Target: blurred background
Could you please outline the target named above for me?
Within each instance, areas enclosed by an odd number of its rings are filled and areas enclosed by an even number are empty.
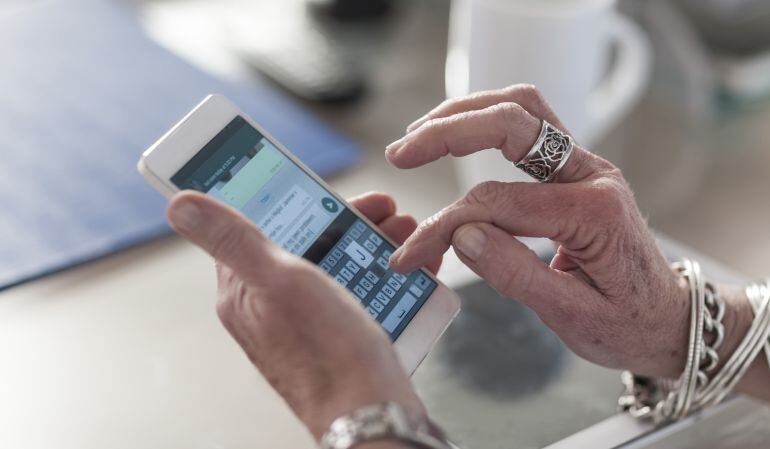
[[[770,239],[765,234],[770,212],[765,196],[770,190],[768,138],[770,114],[770,4],[760,0],[624,0],[617,8],[637,23],[650,52],[650,60],[622,74],[641,84],[605,127],[580,141],[622,168],[635,191],[640,205],[654,229],[692,246],[742,272],[758,278],[770,272]],[[474,52],[468,57],[498,74],[482,74],[471,90],[499,87],[518,82],[554,83],[550,76],[540,80],[540,71],[549,71],[568,87],[579,67],[593,63],[604,76],[621,57],[619,46],[609,40],[579,41],[584,54],[563,57],[519,27],[484,29],[484,5],[495,1],[455,1],[454,9],[476,8],[465,17],[455,17],[450,30],[450,2],[445,0],[405,1],[220,1],[215,8],[197,1],[137,1],[149,32],[202,67],[235,73],[221,52],[234,53],[249,77],[252,69],[267,76],[327,121],[362,143],[364,159],[381,158],[382,147],[402,134],[401,127],[445,99],[455,74],[446,74],[447,36],[473,41],[472,37],[456,37],[460,32],[486,34],[465,47],[455,41],[455,52]],[[550,85],[542,87],[568,127],[583,126],[584,116],[570,120],[574,107],[547,93],[561,90]],[[504,20],[532,22],[531,11],[519,11],[521,1],[512,1]],[[540,3],[544,10],[565,5],[593,2],[548,0]],[[460,182],[457,192],[439,193],[441,199],[457,196],[467,175],[460,168],[456,175]],[[381,182],[361,182],[353,173],[351,184],[366,188],[385,188]],[[558,24],[547,32],[552,40],[562,39]],[[495,40],[515,45],[486,45]],[[586,76],[599,88],[602,81]],[[460,96],[467,87],[449,93]],[[565,65],[550,67],[560,58]],[[535,66],[535,70],[522,70],[520,66]],[[598,49],[607,56],[593,55]],[[204,33],[218,36],[209,40]]]
[[[385,163],[384,146],[402,136],[407,125],[448,97],[525,82],[537,85],[582,145],[622,167],[651,226],[660,234],[668,257],[679,257],[687,246],[750,278],[770,275],[770,12],[767,0],[149,0],[0,0],[0,205],[0,379],[0,430],[0,447],[26,448],[141,447],[243,447],[310,448],[314,444],[219,326],[211,309],[214,286],[210,260],[169,234],[163,214],[165,202],[134,170],[139,155],[210,91],[226,94],[347,197],[372,189],[393,193],[402,211],[422,220],[485,179],[526,180],[495,152],[400,172]],[[526,308],[500,298],[484,284],[457,274],[450,259],[441,277],[463,295],[464,310],[413,378],[433,417],[462,443],[475,448],[541,448],[614,415],[619,388],[618,372],[590,365],[575,356]],[[725,430],[751,436],[766,428],[766,414]],[[722,448],[762,448],[763,440],[727,439]],[[545,260],[551,257],[551,245],[530,241]]]

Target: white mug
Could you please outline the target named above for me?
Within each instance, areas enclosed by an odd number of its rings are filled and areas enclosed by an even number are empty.
[[[577,141],[588,147],[608,132],[626,115],[645,89],[651,68],[651,51],[646,35],[632,22],[615,11],[615,0],[453,0],[446,71],[447,96],[451,98],[482,90],[495,89],[518,83],[531,83],[538,87]],[[496,151],[485,151],[457,160],[459,179],[464,190],[484,180],[527,180],[526,175],[514,169],[510,163],[501,163],[502,156]],[[608,68],[613,46],[617,49],[613,64]]]

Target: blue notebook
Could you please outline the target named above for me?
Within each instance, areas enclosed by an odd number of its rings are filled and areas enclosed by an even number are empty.
[[[169,232],[164,218],[165,200],[145,183],[134,167],[141,153],[209,93],[224,93],[316,171],[324,176],[357,162],[359,151],[354,143],[320,123],[266,83],[238,87],[202,73],[146,38],[130,10],[106,0],[39,1],[0,16],[0,176],[0,289],[98,257]]]

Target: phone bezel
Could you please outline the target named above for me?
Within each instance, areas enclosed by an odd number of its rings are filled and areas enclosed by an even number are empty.
[[[139,171],[154,188],[168,198],[180,190],[169,179],[237,116],[241,116],[311,177],[327,190],[339,201],[352,211],[394,246],[399,246],[380,231],[377,226],[360,213],[334,191],[328,184],[305,165],[289,150],[224,96],[213,94],[207,97],[147,150],[142,155],[138,164]],[[435,343],[460,310],[460,302],[457,295],[426,270],[421,270],[438,283],[437,287],[394,342],[394,346],[404,368],[411,374],[430,351]]]

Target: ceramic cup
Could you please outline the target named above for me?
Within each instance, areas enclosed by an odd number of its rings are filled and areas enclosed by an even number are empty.
[[[647,37],[636,24],[616,11],[615,0],[453,0],[446,71],[447,97],[454,97],[481,90],[495,89],[518,83],[531,83],[539,88],[578,142],[588,147],[615,126],[633,106],[645,89],[651,67],[651,53]],[[484,180],[529,180],[509,163],[502,163],[500,152],[486,151],[456,160],[461,187],[466,190]]]

